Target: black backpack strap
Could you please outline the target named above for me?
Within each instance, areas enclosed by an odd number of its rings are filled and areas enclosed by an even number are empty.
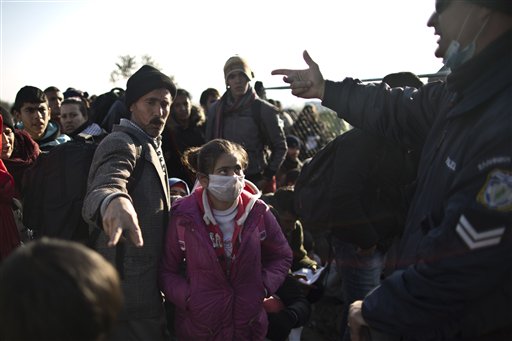
[[[261,114],[262,106],[262,100],[258,99],[255,99],[251,105],[251,109],[253,118],[258,128],[259,134],[261,137],[263,141],[264,147],[266,146],[270,147],[271,145],[271,141],[269,136],[268,135],[267,131],[264,126]]]

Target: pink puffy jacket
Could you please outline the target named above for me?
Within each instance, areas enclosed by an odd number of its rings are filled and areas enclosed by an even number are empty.
[[[228,277],[222,269],[210,240],[206,223],[212,216],[203,188],[199,188],[189,196],[176,201],[170,213],[170,221],[164,245],[164,252],[159,273],[160,286],[167,300],[176,306],[175,325],[177,336],[180,341],[189,340],[263,340],[266,336],[268,321],[262,303],[265,297],[275,292],[282,283],[291,266],[292,252],[280,227],[267,205],[258,199],[257,190],[251,183],[246,182],[246,189],[242,194],[246,214],[242,215],[242,238],[239,250]],[[184,242],[184,252],[179,242]],[[186,270],[182,271],[184,258]]]

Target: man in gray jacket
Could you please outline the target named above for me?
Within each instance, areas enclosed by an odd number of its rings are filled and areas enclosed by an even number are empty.
[[[167,225],[170,206],[169,197],[168,175],[161,148],[161,135],[170,112],[170,106],[176,94],[176,87],[170,78],[151,66],[145,65],[128,79],[126,93],[126,105],[131,113],[131,120],[122,119],[102,141],[96,150],[90,170],[87,192],[83,208],[83,218],[94,226],[100,233],[93,247],[116,266],[120,274],[125,298],[125,305],[112,335],[111,340],[165,340],[165,322],[161,295],[157,285],[157,268],[163,245],[164,230]]]
[[[286,141],[282,122],[279,118],[277,108],[264,100],[260,99],[249,83],[254,76],[245,59],[238,56],[233,56],[228,59],[224,67],[224,73],[227,89],[221,98],[209,109],[206,126],[206,141],[216,138],[223,138],[241,144],[246,150],[249,156],[249,163],[246,174],[246,178],[256,184],[264,193],[275,191],[275,175],[285,158],[287,150]]]

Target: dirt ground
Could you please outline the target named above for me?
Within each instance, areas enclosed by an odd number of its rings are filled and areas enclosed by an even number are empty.
[[[334,297],[326,296],[314,304],[312,315],[308,324],[303,328],[301,336],[301,341],[337,341],[341,339],[340,330],[342,306],[342,302],[338,299]]]

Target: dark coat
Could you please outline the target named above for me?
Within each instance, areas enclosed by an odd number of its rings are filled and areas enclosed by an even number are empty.
[[[215,131],[218,107],[223,101],[218,101],[209,109],[206,125],[206,141],[216,138],[223,138],[241,144],[246,150],[249,156],[249,164],[245,173],[249,176],[253,176],[257,174],[262,174],[268,177],[275,175],[284,160],[287,150],[286,141],[282,125],[279,121],[277,108],[269,103],[258,98],[254,100],[260,102],[261,113],[260,115],[261,123],[255,118],[252,110],[253,106],[249,106],[228,114],[223,114],[222,120],[223,124],[223,136],[216,136]],[[263,132],[266,132],[268,138],[261,136]],[[270,151],[270,155],[267,155],[266,144]],[[261,130],[259,124],[261,124]]]
[[[172,115],[169,118],[162,136],[162,148],[169,175],[169,177],[176,177],[185,181],[189,188],[193,188],[195,181],[195,175],[182,163],[181,158],[184,152],[189,148],[202,146],[205,142],[205,132],[204,134],[205,125],[204,120],[193,107],[188,127],[181,127],[174,119]]]

